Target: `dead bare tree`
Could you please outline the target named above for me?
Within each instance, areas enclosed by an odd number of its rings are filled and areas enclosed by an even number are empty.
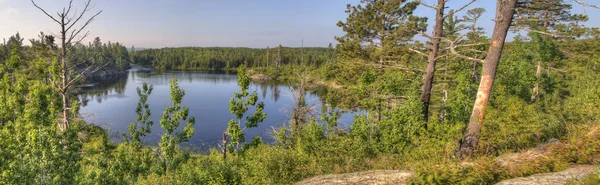
[[[300,79],[300,83],[295,88],[291,85],[291,97],[295,104],[294,108],[292,108],[290,118],[290,128],[292,132],[296,132],[301,126],[308,123],[310,117],[312,117],[315,111],[315,104],[306,102],[305,96],[307,87],[308,75],[302,74],[297,73],[298,78]]]
[[[89,66],[80,71],[76,69],[77,66],[71,64],[71,59],[76,59],[78,56],[71,56],[71,51],[70,50],[74,43],[79,43],[89,35],[89,31],[83,32],[87,27],[102,11],[99,11],[88,18],[84,18],[91,10],[91,0],[89,0],[84,4],[84,8],[79,13],[75,12],[72,12],[73,4],[72,0],[69,3],[67,7],[56,13],[56,16],[51,15],[44,9],[37,5],[35,1],[31,0],[33,5],[53,21],[59,25],[60,29],[59,34],[56,36],[61,40],[58,57],[61,71],[60,72],[59,82],[52,80],[53,86],[58,89],[62,97],[63,109],[63,120],[58,125],[60,130],[64,132],[69,128],[69,112],[71,109],[69,102],[70,89],[72,85],[82,78],[85,74],[92,73],[103,67],[104,66]]]
[[[443,26],[445,18],[454,14],[464,9],[476,1],[477,0],[472,0],[468,3],[456,10],[451,11],[445,14],[445,4],[448,0],[438,0],[436,5],[429,5],[425,3],[421,2],[423,6],[434,9],[436,13],[435,23],[433,29],[433,35],[428,35],[421,32],[420,34],[430,40],[430,44],[425,47],[429,50],[429,54],[425,54],[417,50],[411,48],[410,50],[417,53],[427,57],[428,58],[428,62],[425,73],[423,75],[423,83],[421,95],[420,97],[423,104],[423,120],[426,121],[428,120],[428,116],[431,94],[433,86],[433,82],[436,64],[438,57],[440,40],[443,36]]]
[[[221,149],[222,157],[223,155],[223,160],[226,160],[227,154],[228,135],[229,136],[226,131],[225,133],[224,131],[222,138],[222,144],[220,145]]]

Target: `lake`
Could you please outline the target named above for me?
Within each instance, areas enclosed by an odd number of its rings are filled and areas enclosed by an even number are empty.
[[[205,149],[216,146],[226,129],[228,120],[234,117],[229,111],[229,100],[233,95],[234,91],[239,91],[236,74],[220,72],[181,71],[156,72],[133,69],[128,71],[127,75],[117,79],[98,81],[92,81],[83,88],[79,96],[81,103],[80,114],[89,123],[98,125],[108,130],[114,142],[120,142],[122,133],[128,133],[127,126],[136,120],[137,115],[135,111],[139,98],[135,89],[145,82],[154,86],[153,90],[147,101],[152,113],[151,118],[154,122],[151,133],[143,139],[145,145],[157,145],[163,130],[159,122],[162,113],[167,105],[172,105],[169,94],[169,82],[173,76],[178,79],[180,87],[186,91],[182,104],[189,107],[189,115],[196,117],[195,132],[189,143],[183,145],[196,148]],[[266,119],[256,128],[250,128],[245,130],[247,141],[258,134],[265,142],[272,143],[272,129],[281,127],[289,121],[289,113],[294,105],[291,86],[279,83],[257,83],[253,82],[250,87],[251,92],[257,90],[260,99],[265,105],[264,111],[267,115]],[[318,121],[321,110],[320,92],[311,92],[306,94],[307,104],[315,106],[314,115]],[[342,127],[347,126],[352,122],[355,113],[347,113],[342,115],[338,121]],[[255,109],[249,109],[248,113],[252,113]]]

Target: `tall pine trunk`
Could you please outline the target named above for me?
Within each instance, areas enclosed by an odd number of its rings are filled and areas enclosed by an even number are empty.
[[[445,0],[438,0],[436,7],[436,22],[435,22],[433,35],[431,41],[430,51],[428,55],[428,63],[426,69],[426,71],[423,76],[424,83],[422,87],[422,91],[420,97],[423,104],[423,108],[422,112],[424,121],[428,121],[428,116],[430,100],[433,83],[437,55],[438,55],[440,39],[443,35],[443,28],[444,12]]]
[[[499,61],[501,57],[503,48],[509,27],[510,28],[517,4],[517,0],[497,0],[496,21],[492,36],[492,41],[483,65],[482,74],[476,99],[467,130],[460,145],[460,157],[472,157],[476,148],[477,148],[483,123],[485,112],[484,112],[488,102],[493,85]]]

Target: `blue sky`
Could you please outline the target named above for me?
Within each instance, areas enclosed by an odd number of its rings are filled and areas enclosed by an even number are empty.
[[[331,43],[336,43],[333,37],[343,35],[342,30],[335,24],[340,20],[345,20],[346,16],[345,9],[347,4],[357,4],[360,0],[173,0],[93,0],[93,11],[104,11],[92,24],[89,28],[91,38],[98,36],[104,41],[118,41],[128,46],[161,48],[161,47],[198,46],[214,46],[261,47],[282,45],[295,47],[300,46],[302,38],[305,46],[317,46],[324,47]],[[29,0],[0,0],[0,38],[6,38],[19,31],[24,38],[33,38],[41,31],[48,33],[56,33],[59,27],[34,7]],[[469,8],[481,7],[487,10],[482,19],[481,26],[490,31],[493,26],[493,19],[496,4],[494,0],[479,0]],[[68,0],[37,0],[39,5],[46,8],[50,12],[57,12],[67,5]],[[600,27],[599,20],[594,18],[600,16],[600,10],[588,9],[588,13],[591,17],[588,25]],[[470,0],[451,0],[448,4],[449,9],[456,9]],[[424,7],[420,7],[415,14],[433,18],[433,11]],[[80,11],[84,0],[74,0],[75,5]],[[436,0],[423,0],[432,5]],[[580,7],[575,6],[575,11],[582,12]],[[591,3],[596,0],[586,0]]]

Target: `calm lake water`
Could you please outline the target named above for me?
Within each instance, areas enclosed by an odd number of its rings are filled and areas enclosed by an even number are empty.
[[[81,108],[80,112],[87,122],[109,129],[113,141],[120,142],[122,133],[128,133],[127,128],[129,124],[135,121],[137,116],[135,111],[139,98],[135,89],[145,82],[152,84],[154,88],[148,100],[152,114],[151,118],[154,122],[151,133],[143,139],[144,143],[150,145],[156,145],[160,139],[160,135],[165,131],[161,127],[159,121],[165,106],[172,104],[169,94],[169,82],[173,76],[178,79],[180,87],[186,91],[182,104],[189,106],[190,116],[196,117],[195,133],[189,142],[183,145],[203,149],[214,147],[220,141],[222,134],[226,129],[228,120],[234,117],[229,111],[229,100],[233,95],[233,91],[239,91],[236,74],[208,72],[174,71],[161,73],[131,69],[126,77],[110,80],[93,82],[93,87],[84,88],[79,96],[81,101]],[[294,104],[290,86],[279,84],[252,83],[250,89],[258,92],[259,100],[265,103],[265,111],[267,115],[265,121],[256,128],[245,129],[247,141],[256,135],[261,136],[265,142],[273,143],[272,134],[273,128],[278,128],[287,123],[289,119],[289,113],[292,109]],[[317,92],[311,92],[306,95],[307,104],[315,106],[315,117],[319,120],[321,101]],[[343,126],[349,125],[352,121],[354,113],[348,113],[341,116],[338,121]],[[247,113],[252,113],[255,109],[250,109]]]

